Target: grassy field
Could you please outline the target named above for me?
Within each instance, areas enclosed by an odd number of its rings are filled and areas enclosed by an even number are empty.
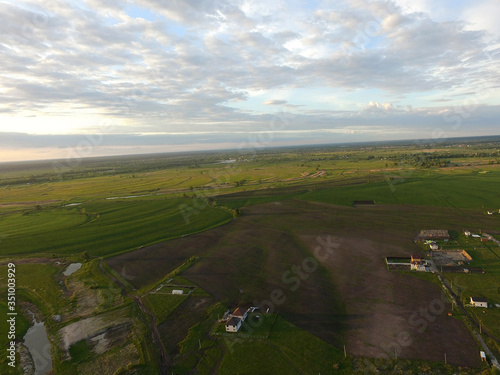
[[[292,324],[279,315],[275,314],[259,314],[263,322],[258,324],[253,323],[242,327],[241,334],[226,334],[222,340],[226,348],[224,358],[221,364],[220,373],[230,374],[243,373],[270,373],[285,374],[290,373],[297,374],[312,373],[333,373],[348,374],[353,372],[349,359],[345,359],[343,351],[333,346]],[[318,362],[317,358],[324,358]],[[253,319],[250,315],[248,319]]]
[[[0,217],[0,223],[3,235],[1,255],[44,253],[49,254],[70,254],[86,252],[92,256],[102,256],[133,249],[149,244],[196,232],[228,222],[232,217],[229,213],[221,209],[205,206],[195,214],[189,215],[189,222],[185,221],[180,207],[192,205],[192,201],[188,199],[166,199],[146,200],[107,200],[87,203],[74,207],[45,207],[40,210],[32,210]]]
[[[64,294],[62,290],[57,284],[54,278],[54,274],[63,270],[53,263],[51,264],[38,264],[20,264],[16,265],[16,276],[17,290],[29,294],[30,298],[42,306],[47,313],[55,313],[65,309],[69,306],[68,301],[64,298]],[[7,266],[0,266],[0,274],[7,275]],[[6,290],[5,277],[0,282],[1,288]]]
[[[165,321],[169,314],[185,300],[187,296],[180,295],[162,294],[149,294],[142,298],[147,307],[154,313],[157,318],[157,324],[159,325]]]

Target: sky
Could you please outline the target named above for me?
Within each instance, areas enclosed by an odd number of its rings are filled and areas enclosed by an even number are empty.
[[[500,43],[500,0],[454,1],[408,0],[374,1],[344,0],[272,0],[58,0],[44,1],[0,0],[0,161],[66,158],[72,159],[94,156],[235,148],[258,149],[275,146],[355,142],[403,139],[444,139],[453,137],[500,134]]]

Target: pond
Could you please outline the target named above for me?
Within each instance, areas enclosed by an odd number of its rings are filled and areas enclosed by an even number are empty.
[[[42,375],[46,374],[52,370],[51,346],[48,337],[45,325],[43,322],[37,322],[33,318],[33,326],[30,327],[23,339],[25,345],[29,351],[33,359],[35,366],[35,375]]]
[[[81,268],[82,264],[83,263],[71,263],[66,269],[63,273],[64,276],[69,276]]]

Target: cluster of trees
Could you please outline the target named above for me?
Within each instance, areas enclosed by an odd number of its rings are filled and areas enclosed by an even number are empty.
[[[450,165],[450,161],[448,160],[446,155],[433,153],[432,154],[426,153],[420,154],[401,154],[397,156],[392,156],[387,159],[394,161],[395,165],[406,164],[415,167],[427,168],[436,167],[446,167]]]

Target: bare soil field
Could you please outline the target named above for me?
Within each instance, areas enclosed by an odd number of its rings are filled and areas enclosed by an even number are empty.
[[[106,260],[111,267],[137,289],[148,285],[157,281],[178,267],[191,256],[196,255],[201,255],[220,238],[223,234],[224,226],[206,232],[190,236],[156,244],[110,258]]]
[[[345,343],[349,353],[357,356],[386,357],[397,355],[403,358],[443,361],[445,352],[449,364],[468,366],[478,366],[478,347],[462,322],[448,316],[449,304],[442,298],[440,288],[433,283],[388,271],[383,260],[387,256],[409,256],[420,249],[411,241],[421,228],[435,227],[452,229],[470,226],[483,220],[480,216],[446,207],[402,206],[349,207],[293,200],[245,207],[241,217],[226,225],[203,233],[152,246],[110,259],[109,263],[119,272],[125,267],[128,274],[136,276],[132,281],[137,288],[156,281],[192,255],[199,255],[200,259],[182,274],[228,307],[258,305],[281,314],[294,324],[339,347]],[[177,322],[165,322],[160,328],[166,335]],[[325,257],[324,244],[330,240],[333,253]]]
[[[353,232],[352,237],[338,238],[342,250],[336,252],[322,264],[331,272],[340,289],[345,303],[347,316],[346,331],[347,347],[350,353],[357,356],[382,357],[400,357],[412,359],[423,359],[433,361],[443,361],[445,352],[449,364],[473,366],[478,364],[474,341],[463,324],[459,321],[447,316],[447,312],[451,311],[451,307],[438,286],[423,280],[388,271],[380,252],[388,249],[386,245],[360,238]],[[391,249],[391,253],[395,253],[398,249]]]
[[[453,266],[460,262],[468,263],[469,261],[462,253],[459,249],[455,251],[433,251],[432,256],[434,261],[437,266]]]

